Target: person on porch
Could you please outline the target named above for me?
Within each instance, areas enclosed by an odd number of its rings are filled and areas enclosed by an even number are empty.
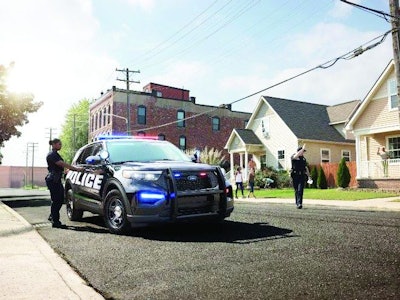
[[[384,146],[380,147],[378,147],[378,149],[377,154],[381,157],[382,163],[383,173],[384,171],[384,177],[388,177],[388,160],[390,157],[388,151],[387,153]]]

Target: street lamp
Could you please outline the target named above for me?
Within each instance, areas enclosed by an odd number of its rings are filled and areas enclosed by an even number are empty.
[[[129,128],[128,119],[125,117],[124,117],[117,115],[109,113],[103,113],[104,116],[111,116],[125,120],[127,132],[128,135],[129,132]]]

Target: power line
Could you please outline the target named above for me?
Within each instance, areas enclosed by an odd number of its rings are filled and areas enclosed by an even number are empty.
[[[386,16],[391,18],[393,19],[397,19],[397,17],[390,14],[386,13],[382,11],[377,10],[361,5],[344,0],[339,0],[342,2],[351,5],[360,9],[366,11],[384,19],[389,22],[386,17]]]
[[[146,131],[160,128],[175,124],[176,123],[184,121],[198,117],[202,115],[210,113],[220,108],[226,108],[233,104],[244,100],[287,82],[311,72],[318,69],[327,69],[331,67],[336,64],[340,60],[349,60],[354,58],[377,46],[382,43],[386,38],[388,34],[392,32],[392,29],[373,39],[350,51],[340,56],[321,64],[307,70],[277,83],[267,87],[263,89],[241,98],[231,102],[227,104],[222,104],[219,106],[204,112],[182,119],[174,121],[160,125],[152,127],[140,129],[142,131]],[[363,47],[378,39],[380,39],[379,41],[371,45]]]

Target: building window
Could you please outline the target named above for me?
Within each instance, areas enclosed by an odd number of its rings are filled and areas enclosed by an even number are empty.
[[[245,120],[244,123],[244,128],[246,128],[248,124],[249,120]]]
[[[165,140],[165,135],[163,134],[158,134],[158,139],[161,140]]]
[[[397,93],[397,86],[395,78],[388,81],[388,87],[389,105],[390,109],[397,109],[399,105],[399,103]]]
[[[285,159],[285,151],[283,150],[278,150],[278,158],[279,160],[284,159]]]
[[[269,133],[270,129],[269,127],[270,123],[269,117],[264,118],[261,122],[262,132],[262,133],[264,137],[269,137]]]
[[[346,161],[350,161],[351,159],[351,154],[349,150],[342,150],[342,158],[346,159],[344,160]]]
[[[328,149],[321,149],[321,161],[322,163],[329,162],[330,162],[330,150]]]
[[[285,161],[285,150],[278,150],[278,155],[277,153],[278,161],[278,169],[284,169]]]
[[[177,126],[180,127],[185,127],[185,112],[181,110],[180,110],[178,111],[177,112],[177,121],[178,119]]]
[[[399,159],[400,157],[400,136],[398,137],[389,137],[388,140],[388,144],[389,154],[391,159]]]
[[[180,136],[179,139],[179,148],[184,151],[185,149],[186,151],[186,137],[184,136]]]
[[[213,117],[212,120],[212,130],[215,131],[219,131],[220,129],[220,118],[218,117]]]
[[[137,120],[138,124],[140,124],[145,125],[146,123],[146,107],[144,106],[139,106],[137,112]]]

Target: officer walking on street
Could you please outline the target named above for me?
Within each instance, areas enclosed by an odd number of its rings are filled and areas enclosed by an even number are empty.
[[[303,199],[303,192],[306,179],[311,177],[308,169],[306,160],[303,155],[305,151],[305,143],[303,146],[298,148],[296,153],[291,156],[292,165],[291,174],[294,189],[295,193],[295,197],[296,205],[298,209],[302,209]]]

